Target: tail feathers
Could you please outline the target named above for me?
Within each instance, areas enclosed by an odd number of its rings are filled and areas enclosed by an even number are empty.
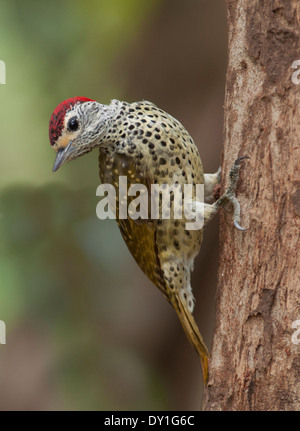
[[[192,314],[190,312],[182,303],[180,299],[176,295],[176,300],[172,302],[182,325],[185,332],[189,340],[194,347],[198,353],[200,357],[202,367],[203,381],[206,386],[208,379],[208,367],[209,353]]]

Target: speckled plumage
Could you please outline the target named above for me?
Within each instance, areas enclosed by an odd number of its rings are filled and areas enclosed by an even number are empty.
[[[58,169],[64,162],[78,157],[98,146],[100,176],[102,183],[112,184],[118,189],[120,176],[126,176],[128,185],[139,183],[145,185],[150,192],[151,184],[180,184],[203,184],[205,180],[201,161],[198,150],[192,138],[180,122],[150,102],[145,101],[130,103],[113,100],[110,105],[102,105],[89,99],[75,98],[68,99],[69,109],[65,102],[58,106],[51,117],[49,134],[51,142],[57,153],[54,170]],[[120,230],[129,250],[143,271],[164,294],[176,311],[189,339],[199,353],[202,365],[204,381],[207,381],[208,352],[192,314],[194,307],[194,299],[190,282],[194,259],[199,252],[202,240],[202,230],[186,230],[186,218],[176,219],[171,216],[170,220],[164,219],[133,220],[129,218],[117,220]],[[207,191],[211,194],[212,189],[218,178],[216,174],[207,176]],[[211,218],[220,205],[207,205],[207,219]],[[55,128],[59,117],[60,129]],[[218,202],[225,201],[225,194]]]
[[[107,132],[103,137],[103,146],[100,145],[99,162],[101,182],[113,184],[117,189],[120,175],[125,175],[128,179],[128,188],[131,184],[140,183],[146,185],[150,192],[150,184],[167,184],[171,186],[177,182],[181,185],[188,183],[203,183],[203,169],[198,150],[185,128],[176,120],[150,102],[124,103],[119,102],[120,112],[107,128]],[[138,223],[130,218],[118,222],[123,237],[130,251],[143,271],[166,295],[169,300],[172,295],[179,294],[182,300],[192,313],[194,301],[190,285],[190,271],[195,257],[199,251],[202,239],[202,230],[186,231],[185,226],[186,220],[155,220],[148,222]]]

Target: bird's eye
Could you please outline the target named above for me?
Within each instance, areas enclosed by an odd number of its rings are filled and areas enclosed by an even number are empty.
[[[67,126],[69,131],[75,131],[77,130],[79,126],[78,119],[76,117],[72,117],[68,122]]]

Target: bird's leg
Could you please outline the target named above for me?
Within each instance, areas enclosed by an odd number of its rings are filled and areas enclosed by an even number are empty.
[[[212,174],[204,174],[204,199],[206,203],[210,203],[214,201],[213,191],[214,191],[215,186],[221,182],[221,168],[219,167],[218,171]]]
[[[204,204],[204,226],[212,219],[219,209],[221,207],[225,206],[228,202],[232,202],[234,212],[233,217],[233,221],[236,228],[240,230],[245,230],[245,228],[241,227],[239,223],[240,221],[240,205],[236,197],[236,190],[239,177],[240,162],[245,159],[250,157],[246,156],[242,156],[236,160],[229,173],[230,183],[224,194],[214,203],[210,205],[208,204]]]

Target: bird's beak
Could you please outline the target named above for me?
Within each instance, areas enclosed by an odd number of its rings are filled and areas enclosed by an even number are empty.
[[[70,158],[70,156],[74,150],[74,147],[72,147],[72,141],[70,141],[66,148],[58,148],[56,158],[53,167],[53,172],[57,171],[62,164]]]

